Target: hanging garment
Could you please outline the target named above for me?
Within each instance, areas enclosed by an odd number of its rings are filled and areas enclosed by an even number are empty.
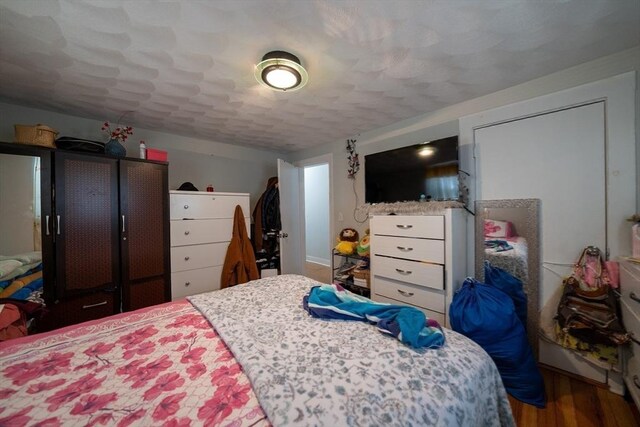
[[[225,288],[260,278],[259,277],[254,252],[247,231],[242,209],[239,205],[235,208],[232,238],[229,244],[222,271],[221,280],[221,288]]]
[[[278,177],[273,177],[268,180],[266,189],[257,202],[253,212],[254,230],[254,244],[256,252],[263,249],[263,242],[265,231],[271,228],[278,230],[280,229],[280,217],[279,204]]]

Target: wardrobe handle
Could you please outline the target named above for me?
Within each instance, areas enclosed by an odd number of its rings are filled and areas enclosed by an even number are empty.
[[[398,224],[395,226],[401,229],[410,229],[414,226],[410,225],[404,225]]]
[[[188,287],[190,284],[189,280],[188,282],[185,282],[185,286]]]
[[[122,233],[125,233],[125,215],[122,215]]]
[[[188,209],[189,207],[189,205],[184,205],[184,209]]]
[[[403,246],[397,246],[397,250],[398,249],[401,251],[408,252],[413,250],[413,248],[401,247]]]
[[[186,261],[187,261],[191,258],[189,256],[185,256],[184,259]]]
[[[107,304],[107,301],[102,301],[104,302],[96,303],[97,304],[84,305],[83,304],[82,309],[86,309],[95,307],[105,305]]]
[[[633,381],[635,386],[640,389],[640,383],[638,375],[634,375],[633,377]]]
[[[58,235],[62,234],[60,232],[60,215],[55,216],[57,217],[57,221],[56,230],[57,235]]]
[[[188,230],[184,232],[184,235],[189,235],[190,234],[190,230],[189,232]]]
[[[411,292],[407,292],[399,289],[397,291],[402,295],[406,297],[411,297],[415,294]]]
[[[631,299],[635,301],[640,303],[640,298],[633,292],[631,292],[629,296]]]
[[[412,273],[412,271],[404,270],[396,268],[395,270],[399,273],[401,274],[408,275]]]
[[[47,237],[49,234],[50,236],[49,223],[49,215],[46,215],[45,218],[45,227]]]

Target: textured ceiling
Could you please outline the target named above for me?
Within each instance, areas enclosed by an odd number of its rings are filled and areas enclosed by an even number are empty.
[[[332,142],[517,84],[577,64],[640,44],[640,0],[593,1],[449,0],[364,0],[344,1],[322,0],[210,0],[155,1],[135,0],[0,0],[0,98],[13,102],[98,119],[115,120],[123,112],[130,111],[122,121],[130,125],[234,144],[289,151]],[[300,91],[279,94],[257,84],[252,70],[265,52],[284,49],[298,55],[310,74],[310,83]]]

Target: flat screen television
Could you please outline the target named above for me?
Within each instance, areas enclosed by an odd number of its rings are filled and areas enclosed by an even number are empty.
[[[366,202],[373,203],[423,200],[428,201],[459,200],[459,177],[458,136],[450,137],[378,153],[369,154],[365,156],[365,172]]]

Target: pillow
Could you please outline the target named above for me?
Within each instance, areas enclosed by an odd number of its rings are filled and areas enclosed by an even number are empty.
[[[502,221],[489,219],[485,219],[484,224],[484,236],[494,238],[508,238],[514,236],[513,228],[513,224],[508,221]]]
[[[0,278],[8,275],[14,271],[14,270],[19,267],[23,265],[20,261],[13,259],[9,259],[5,260],[0,260]]]

